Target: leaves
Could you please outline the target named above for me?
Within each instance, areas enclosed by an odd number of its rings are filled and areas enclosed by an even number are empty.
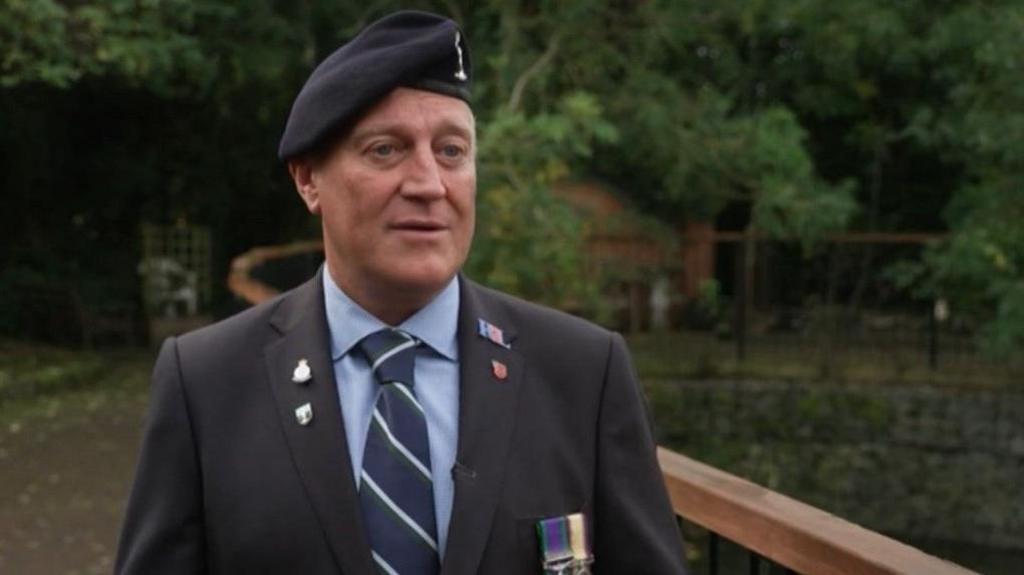
[[[0,7],[0,37],[3,49],[0,58],[0,86],[9,87],[26,82],[41,82],[60,87],[67,87],[81,76],[81,71],[75,60],[74,50],[67,42],[67,11],[61,4],[52,0],[6,0]]]
[[[577,177],[602,179],[672,227],[690,219],[712,221],[727,212],[734,225],[753,227],[772,237],[798,240],[809,251],[828,232],[849,228],[874,231],[953,231],[954,237],[934,249],[912,275],[921,293],[940,293],[992,322],[996,334],[1015,334],[1015,286],[1024,273],[1018,233],[1020,184],[1024,179],[1024,8],[1013,0],[987,2],[763,0],[488,2],[424,0],[414,6],[457,16],[470,39],[476,75],[474,109],[481,135],[480,224],[472,270],[506,288],[555,301],[583,301],[593,290],[593,274],[581,251],[584,223],[549,193],[560,179]],[[0,100],[5,121],[0,138],[9,152],[3,172],[6,206],[0,224],[13,238],[4,253],[5,268],[44,270],[49,277],[116,278],[122,294],[135,289],[131,247],[136,222],[181,219],[213,225],[223,266],[228,256],[254,244],[278,242],[306,228],[273,150],[289,105],[310,68],[369,21],[409,3],[388,0],[359,4],[311,0],[293,3],[262,0],[8,0],[0,4]],[[991,336],[990,341],[1017,341],[1017,336]]]
[[[276,79],[283,71],[280,66],[266,66],[276,61],[272,50],[281,48],[280,42],[262,43],[269,31],[287,39],[282,23],[265,2],[257,0],[229,3],[212,0],[114,0],[68,4],[45,0],[12,0],[0,8],[0,32],[6,54],[0,73],[0,85],[8,87],[37,82],[65,89],[88,77],[118,77],[131,87],[149,90],[164,97],[202,94],[214,80],[229,84],[238,73],[240,64],[247,67],[246,76],[272,71]],[[241,33],[250,34],[243,46],[230,44]],[[254,55],[267,57],[258,63],[245,60]],[[220,50],[229,47],[235,50],[225,53]]]
[[[568,93],[559,103],[557,111],[529,116],[519,111],[501,110],[482,130],[479,143],[480,185],[477,232],[468,270],[471,275],[491,285],[534,300],[582,311],[595,311],[598,293],[593,271],[589,268],[584,249],[587,226],[569,205],[553,195],[552,187],[571,173],[571,163],[590,157],[595,142],[612,142],[617,136],[615,129],[603,119],[601,108],[593,96],[583,92]]]

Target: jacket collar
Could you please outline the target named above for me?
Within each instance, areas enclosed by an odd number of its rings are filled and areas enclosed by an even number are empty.
[[[460,392],[459,437],[454,476],[455,494],[445,559],[441,575],[469,574],[476,573],[489,537],[494,513],[501,495],[508,452],[514,428],[516,410],[525,367],[523,358],[514,347],[515,327],[504,306],[486,289],[461,276],[461,300],[458,328],[460,367]],[[503,340],[511,347],[502,346],[479,334],[480,319],[503,330]]]
[[[346,574],[374,574],[375,570],[362,526],[357,493],[352,473],[330,354],[330,338],[326,320],[321,270],[313,279],[282,297],[270,320],[271,324],[282,336],[265,348],[265,364],[283,430],[301,480],[340,571]],[[292,381],[300,360],[306,360],[312,376],[307,382]],[[296,410],[308,404],[314,417],[304,425],[299,422]]]

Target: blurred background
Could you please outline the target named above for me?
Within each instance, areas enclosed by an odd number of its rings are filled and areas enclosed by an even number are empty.
[[[314,65],[373,19],[401,7],[434,10],[461,21],[472,49],[479,148],[478,228],[466,274],[483,283],[590,318],[627,334],[652,406],[661,444],[984,573],[1017,573],[1024,556],[1024,139],[1024,6],[1017,0],[974,2],[920,0],[521,1],[5,0],[0,4],[0,513],[0,573],[109,573],[143,418],[153,348],[163,337],[215,321],[308,278],[322,261],[318,225],[297,198],[275,151],[292,99]],[[689,529],[694,571],[704,569],[703,533]]]

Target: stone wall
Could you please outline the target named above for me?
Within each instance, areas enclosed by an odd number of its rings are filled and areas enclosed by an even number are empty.
[[[1024,392],[1012,391],[734,381],[699,381],[691,382],[648,382],[647,389],[661,444],[878,531],[905,537],[966,542],[991,546],[1024,549]]]

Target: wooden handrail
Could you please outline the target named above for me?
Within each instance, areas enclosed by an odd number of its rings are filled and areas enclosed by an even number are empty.
[[[775,562],[805,575],[858,575],[893,574],[962,575],[974,572],[924,552],[758,485],[663,448],[658,448],[658,457],[675,513]]]
[[[253,278],[250,273],[253,268],[264,263],[268,260],[281,258],[299,254],[320,251],[324,250],[322,241],[315,240],[290,243],[285,245],[256,247],[232,259],[231,268],[227,281],[228,290],[252,305],[261,303],[277,295],[279,291]]]

